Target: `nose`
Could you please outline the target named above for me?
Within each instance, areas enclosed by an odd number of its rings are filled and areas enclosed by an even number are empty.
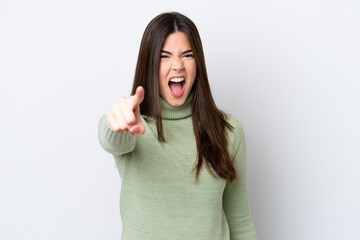
[[[180,70],[184,69],[184,65],[182,59],[179,57],[175,57],[177,58],[174,58],[172,65],[172,69],[175,71],[182,71]]]

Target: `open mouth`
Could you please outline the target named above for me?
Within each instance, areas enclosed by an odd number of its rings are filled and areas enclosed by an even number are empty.
[[[171,92],[172,96],[176,97],[180,97],[184,94],[185,78],[182,76],[178,77],[172,77],[169,82],[168,84]]]

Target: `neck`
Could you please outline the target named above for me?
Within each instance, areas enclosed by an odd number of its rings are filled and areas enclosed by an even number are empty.
[[[188,97],[184,104],[180,106],[176,107],[175,107],[171,105],[165,100],[161,97],[160,96],[161,110],[161,114],[163,119],[179,119],[186,118],[190,116],[191,116],[192,106],[193,92],[191,92]]]

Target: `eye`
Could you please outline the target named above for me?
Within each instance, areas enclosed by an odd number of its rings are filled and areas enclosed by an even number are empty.
[[[191,58],[195,57],[191,54],[188,54],[183,56],[186,58]]]
[[[165,55],[161,55],[160,58],[167,58],[169,57]]]

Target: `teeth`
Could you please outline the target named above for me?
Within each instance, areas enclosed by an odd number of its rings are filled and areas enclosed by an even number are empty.
[[[184,78],[173,78],[169,81],[172,82],[180,82],[184,81]]]

